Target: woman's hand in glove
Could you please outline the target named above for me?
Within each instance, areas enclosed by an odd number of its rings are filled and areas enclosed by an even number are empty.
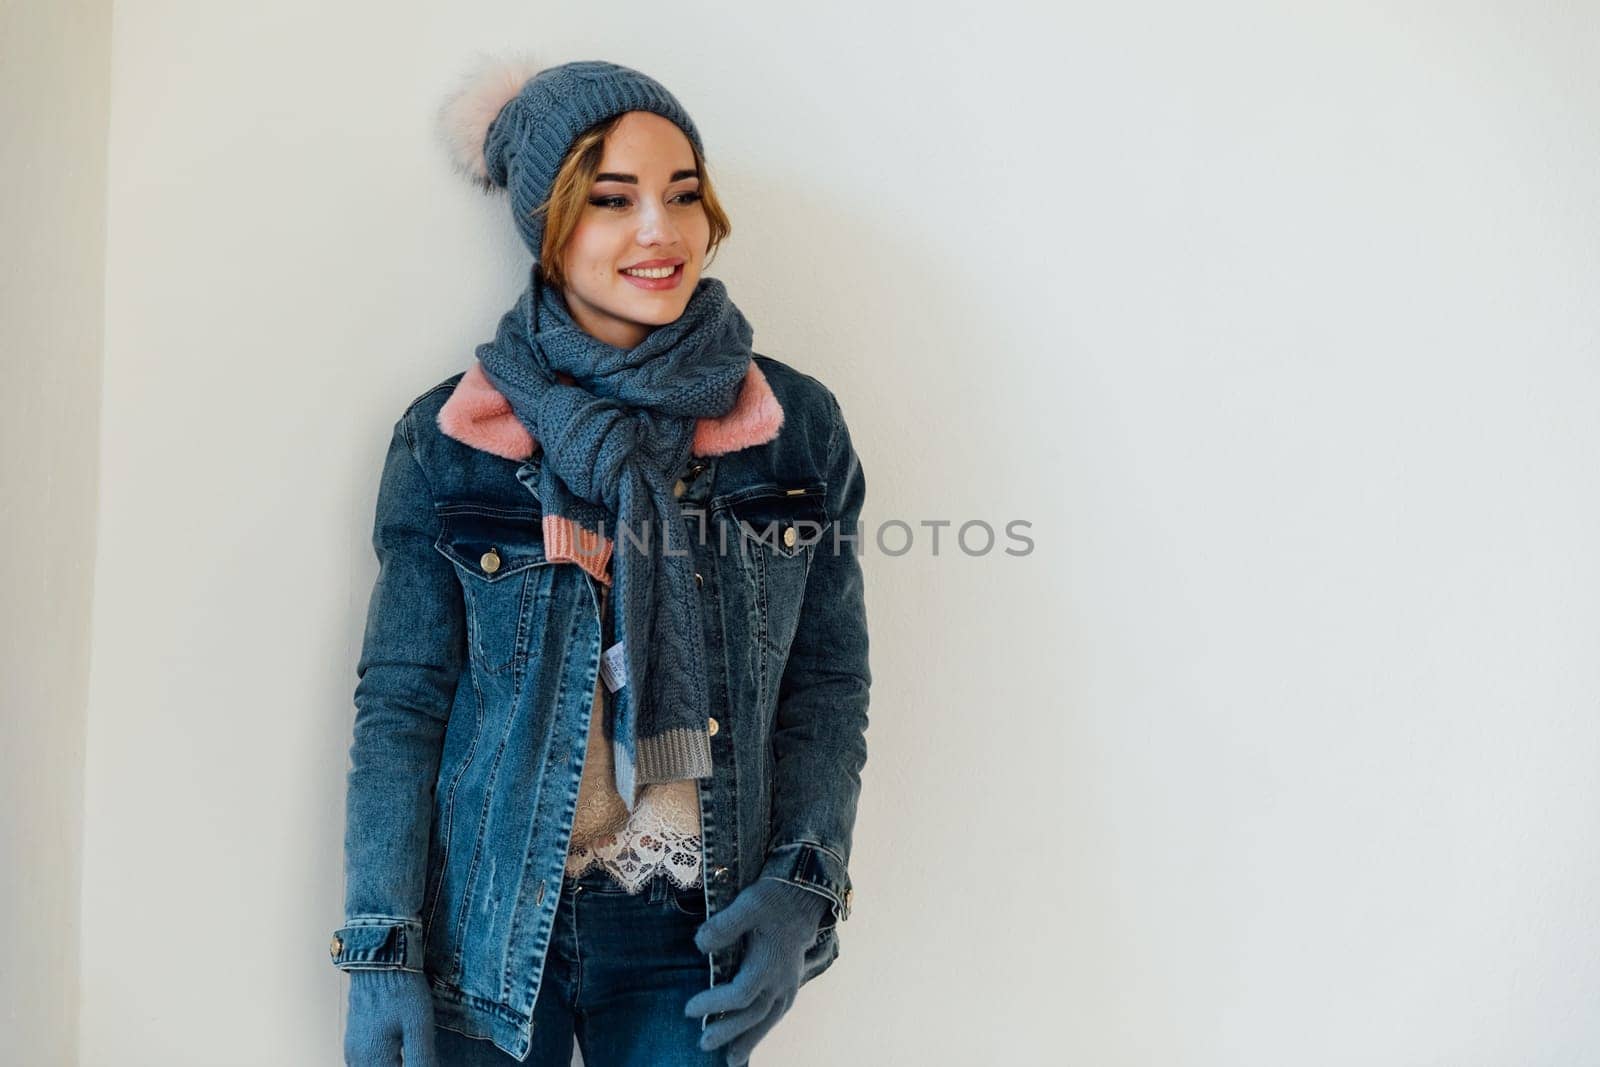
[[[428,981],[423,972],[386,969],[350,969],[350,986],[344,1050],[346,1067],[402,1067],[402,1049],[404,1067],[438,1067],[435,1046],[433,1006]]]
[[[692,1018],[724,1012],[732,1013],[709,1024],[701,1036],[700,1047],[708,1051],[730,1042],[727,1059],[730,1067],[746,1064],[754,1047],[791,1007],[800,986],[806,952],[816,938],[823,913],[832,905],[826,897],[777,878],[761,877],[744,888],[729,906],[703,923],[694,937],[698,949],[708,954],[732,945],[748,933],[749,941],[737,974],[730,982],[697,993],[686,1003],[685,1014]]]

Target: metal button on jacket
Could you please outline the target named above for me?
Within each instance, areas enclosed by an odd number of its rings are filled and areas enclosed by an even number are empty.
[[[330,945],[330,955],[336,957],[342,949],[342,940],[338,935],[334,935]]]
[[[480,565],[484,571],[491,574],[499,569],[501,562],[499,555],[493,548],[480,557]]]
[[[693,575],[697,586],[698,587],[703,585],[703,577],[701,573],[697,572]]]
[[[683,480],[679,479],[674,484],[672,490],[674,497],[681,497],[686,490],[686,486]]]
[[[783,534],[783,542],[786,547],[792,547],[795,543],[797,536],[795,529],[791,526],[784,529]]]
[[[719,723],[715,717],[710,717],[708,723],[708,731],[711,736],[715,736],[719,730]]]

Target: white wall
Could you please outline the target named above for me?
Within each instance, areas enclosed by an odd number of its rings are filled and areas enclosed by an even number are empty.
[[[215,4],[116,5],[101,512],[86,798],[82,1064],[337,1064],[345,982],[324,955],[341,907],[342,792],[361,619],[375,569],[367,539],[386,434],[407,400],[468,362],[516,291],[526,261],[501,200],[485,200],[449,172],[428,125],[439,98],[475,49],[542,46],[549,61],[607,57],[650,71],[680,95],[702,129],[737,231],[713,267],[757,328],[757,348],[820,376],[841,396],[869,477],[869,519],[1032,521],[1031,556],[910,553],[869,559],[875,681],[869,758],[852,870],[858,893],[839,961],[760,1048],[766,1064],[1566,1064],[1600,1043],[1600,849],[1600,562],[1596,495],[1600,246],[1593,192],[1600,140],[1594,9],[1500,4],[1146,5],[593,5]]]
[[[6,385],[0,432],[0,740],[0,1063],[33,1067],[77,1062],[79,909],[85,729],[95,548],[105,260],[106,143],[110,97],[110,2],[86,2],[0,4],[0,162],[4,169],[4,193],[0,195],[0,345]]]

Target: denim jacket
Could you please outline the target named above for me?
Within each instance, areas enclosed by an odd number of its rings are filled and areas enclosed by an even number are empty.
[[[381,477],[372,540],[379,564],[359,659],[346,805],[344,921],[329,949],[341,969],[399,968],[428,974],[437,1024],[491,1041],[515,1058],[526,1056],[574,817],[603,641],[599,583],[584,566],[547,560],[536,496],[539,453],[518,460],[502,438],[461,440],[441,430],[440,412],[470,375],[456,374],[415,399],[396,422]],[[693,556],[705,630],[713,773],[698,780],[707,916],[722,909],[760,875],[781,878],[829,900],[805,961],[804,982],[826,970],[839,953],[837,923],[849,917],[854,895],[847,867],[866,751],[868,638],[857,538],[866,483],[837,399],[819,380],[759,354],[750,373],[782,427],[761,444],[724,434],[718,449],[696,447],[676,487]],[[741,962],[739,945],[708,956],[708,986],[731,980]]]

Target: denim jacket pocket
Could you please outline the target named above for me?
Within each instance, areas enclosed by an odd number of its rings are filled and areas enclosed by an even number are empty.
[[[754,545],[761,545],[780,558],[790,559],[802,556],[816,543],[827,521],[824,503],[826,491],[825,483],[818,481],[785,485],[776,483],[753,486],[714,500],[713,508],[726,510],[737,521],[741,535]]]
[[[736,551],[754,597],[755,638],[773,652],[785,653],[798,623],[805,584],[814,548],[826,526],[825,484],[819,481],[786,484],[774,483],[749,487],[713,501],[713,510],[719,510],[736,526]]]
[[[537,602],[549,596],[550,570],[537,513],[448,504],[440,509],[441,529],[435,547],[454,564],[463,589],[473,664],[487,675],[504,675],[524,654]]]
[[[800,621],[807,576],[820,532],[826,528],[825,485],[819,480],[797,480],[754,485],[714,499],[710,505],[722,525],[721,550],[729,556],[722,569],[738,579],[747,600],[748,631],[729,638],[733,645],[747,645],[754,653],[751,663],[758,705],[766,707],[775,693],[775,684]]]

